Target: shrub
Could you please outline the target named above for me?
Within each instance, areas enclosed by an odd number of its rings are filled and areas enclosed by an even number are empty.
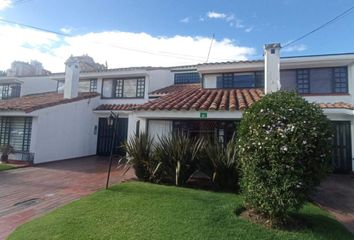
[[[5,144],[0,146],[0,152],[2,153],[1,158],[1,162],[7,163],[8,162],[8,158],[9,154],[13,153],[14,152],[14,148],[10,145],[9,144]]]
[[[205,147],[205,154],[206,159],[201,159],[202,168],[201,170],[212,176],[211,177],[214,184],[215,183],[219,189],[224,190],[230,191],[234,191],[238,190],[239,173],[237,160],[236,153],[236,148],[235,139],[234,136],[226,146],[218,142],[208,141]]]
[[[172,133],[174,134],[161,136],[156,146],[156,156],[161,165],[160,173],[162,177],[162,181],[166,183],[172,183],[178,186],[184,185],[192,174],[195,172],[197,164],[196,161],[198,152],[199,154],[203,146],[203,139],[198,139],[190,138],[186,136],[181,133]]]
[[[283,92],[277,92],[263,97],[263,99],[252,105],[244,114],[238,133],[238,155],[241,165],[242,175],[241,186],[245,196],[246,206],[267,217],[274,223],[285,220],[290,210],[299,210],[314,189],[328,173],[330,168],[331,144],[331,126],[329,121],[318,106],[309,103],[295,93]]]
[[[135,173],[139,180],[154,182],[158,181],[157,173],[160,165],[154,156],[154,141],[152,137],[145,133],[141,133],[138,137],[133,137],[128,140],[123,146],[123,147],[127,154],[126,158],[127,160],[127,166],[131,166],[135,169]]]

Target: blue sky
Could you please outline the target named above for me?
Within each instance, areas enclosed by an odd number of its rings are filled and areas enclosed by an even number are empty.
[[[59,1],[51,0],[11,0],[0,0],[1,1],[10,1],[10,6],[0,11],[1,18],[15,21],[53,30],[66,32],[77,37],[85,35],[85,42],[94,40],[102,45],[91,48],[101,48],[103,56],[107,50],[107,43],[101,44],[101,41],[106,41],[110,32],[113,39],[119,39],[123,37],[112,34],[117,32],[134,34],[132,42],[128,36],[124,42],[119,41],[119,47],[126,47],[130,49],[138,49],[141,53],[133,52],[134,57],[146,59],[136,63],[149,65],[149,59],[163,52],[168,52],[199,57],[193,61],[201,62],[207,54],[206,44],[215,33],[216,43],[221,43],[219,47],[212,48],[212,60],[224,60],[262,57],[262,48],[265,43],[276,42],[285,43],[295,39],[325,22],[354,5],[354,1],[348,0],[334,0],[330,1],[310,0],[260,0],[256,1],[226,0],[207,0],[201,1],[173,0],[107,0],[73,1],[63,0]],[[347,52],[354,52],[354,12],[344,18],[299,42],[287,49],[283,49],[282,56],[334,53]],[[84,53],[84,49],[80,52],[75,50],[73,40],[54,36],[44,36],[50,40],[43,42],[21,44],[39,51],[38,56],[40,61],[53,61],[45,58],[41,59],[40,54],[61,55],[62,59],[71,51],[75,54]],[[114,58],[106,57],[113,67],[125,65]],[[178,64],[193,63],[192,59],[186,59],[174,62],[171,58],[167,63]],[[151,40],[142,40],[140,45],[136,34],[146,33]],[[87,49],[86,53],[103,62],[104,58],[96,55],[101,51],[91,52]],[[160,38],[172,42],[160,49],[156,45],[163,45]],[[164,59],[153,59],[153,65],[163,65]],[[186,43],[186,49],[182,49],[186,38],[194,38],[193,43]],[[197,49],[194,44],[204,44],[204,49]],[[128,51],[116,54],[124,56],[132,55]],[[129,60],[127,64],[134,65],[134,60]],[[57,49],[66,46],[66,52]],[[176,40],[177,35],[185,38]],[[234,55],[226,52],[235,51]],[[150,54],[142,54],[146,50]],[[0,61],[0,69],[4,67]],[[50,67],[54,68],[54,61]],[[89,33],[101,35],[89,35]],[[28,57],[22,60],[28,61]]]

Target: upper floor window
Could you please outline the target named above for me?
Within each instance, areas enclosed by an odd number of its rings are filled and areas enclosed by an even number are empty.
[[[195,72],[186,72],[184,73],[175,73],[174,78],[174,84],[185,84],[196,83],[200,83],[201,78],[200,77],[199,73]]]
[[[18,83],[15,83],[11,84],[0,84],[0,99],[8,99],[20,97],[21,89],[21,85]]]
[[[264,87],[264,75],[263,71],[259,71],[255,72],[233,73],[224,73],[221,77],[217,78],[217,88],[247,88]]]
[[[333,84],[334,92],[339,93],[347,93],[348,91],[348,79],[347,68],[345,67],[335,67],[337,68],[333,68]]]
[[[296,71],[297,89],[298,93],[310,93],[310,87],[309,76],[310,78],[309,70],[307,69],[301,69],[303,70],[298,70]]]
[[[92,79],[88,80],[81,80],[79,83],[79,92],[97,92],[97,79]],[[57,90],[57,92],[62,93],[64,91],[64,87],[65,83],[64,81],[58,81]]]
[[[117,79],[107,79],[103,80],[102,98],[144,98],[145,88],[145,80],[144,76],[139,78],[135,78]]]

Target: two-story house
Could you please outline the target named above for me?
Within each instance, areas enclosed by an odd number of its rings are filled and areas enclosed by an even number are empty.
[[[109,154],[113,132],[113,128],[109,119],[111,112],[119,113],[119,121],[116,137],[116,151],[120,152],[120,145],[128,138],[142,131],[146,131],[157,140],[159,136],[181,130],[190,136],[207,136],[224,143],[230,139],[242,117],[243,111],[268,93],[280,90],[296,91],[309,101],[319,103],[324,112],[333,123],[335,136],[333,144],[333,163],[337,171],[354,171],[353,164],[354,143],[352,139],[354,132],[354,96],[354,54],[339,54],[280,58],[280,44],[270,44],[265,47],[264,59],[260,60],[211,63],[190,66],[168,67],[143,67],[112,69],[106,69],[98,71],[80,72],[78,60],[72,57],[67,61],[65,73],[52,74],[48,77],[56,83],[56,92],[28,96],[0,102],[0,144],[8,143],[15,146],[17,154],[14,158],[28,160],[38,163],[97,154],[104,155]]]
[[[333,163],[336,170],[345,172],[354,171],[353,157],[354,149],[354,143],[351,138],[354,134],[354,109],[353,100],[354,88],[353,84],[354,76],[354,54],[341,54],[279,58],[280,44],[271,44],[265,46],[265,60],[245,61],[201,64],[197,66],[197,70],[201,77],[201,84],[184,85],[182,90],[176,85],[152,92],[152,96],[161,95],[158,99],[152,100],[142,105],[137,106],[135,111],[131,114],[130,119],[153,136],[169,134],[174,131],[182,131],[191,136],[207,136],[221,142],[227,142],[233,134],[239,121],[242,117],[243,111],[261,98],[264,94],[280,90],[296,91],[309,101],[319,103],[328,118],[332,121],[334,130],[333,155]]]

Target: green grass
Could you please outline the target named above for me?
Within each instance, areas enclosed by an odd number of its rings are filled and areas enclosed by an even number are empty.
[[[326,212],[311,204],[306,204],[299,215],[309,225],[306,229],[299,231],[290,231],[270,230],[242,219],[234,214],[234,210],[242,205],[242,197],[238,195],[164,186],[138,182],[131,182],[115,186],[107,191],[101,191],[65,206],[19,227],[8,239],[12,240],[17,239],[35,240],[62,239],[122,239],[126,240],[145,239],[204,239],[285,239],[350,239],[354,238],[343,226],[331,218]]]
[[[3,171],[15,168],[14,166],[2,163],[0,163],[0,171]]]

